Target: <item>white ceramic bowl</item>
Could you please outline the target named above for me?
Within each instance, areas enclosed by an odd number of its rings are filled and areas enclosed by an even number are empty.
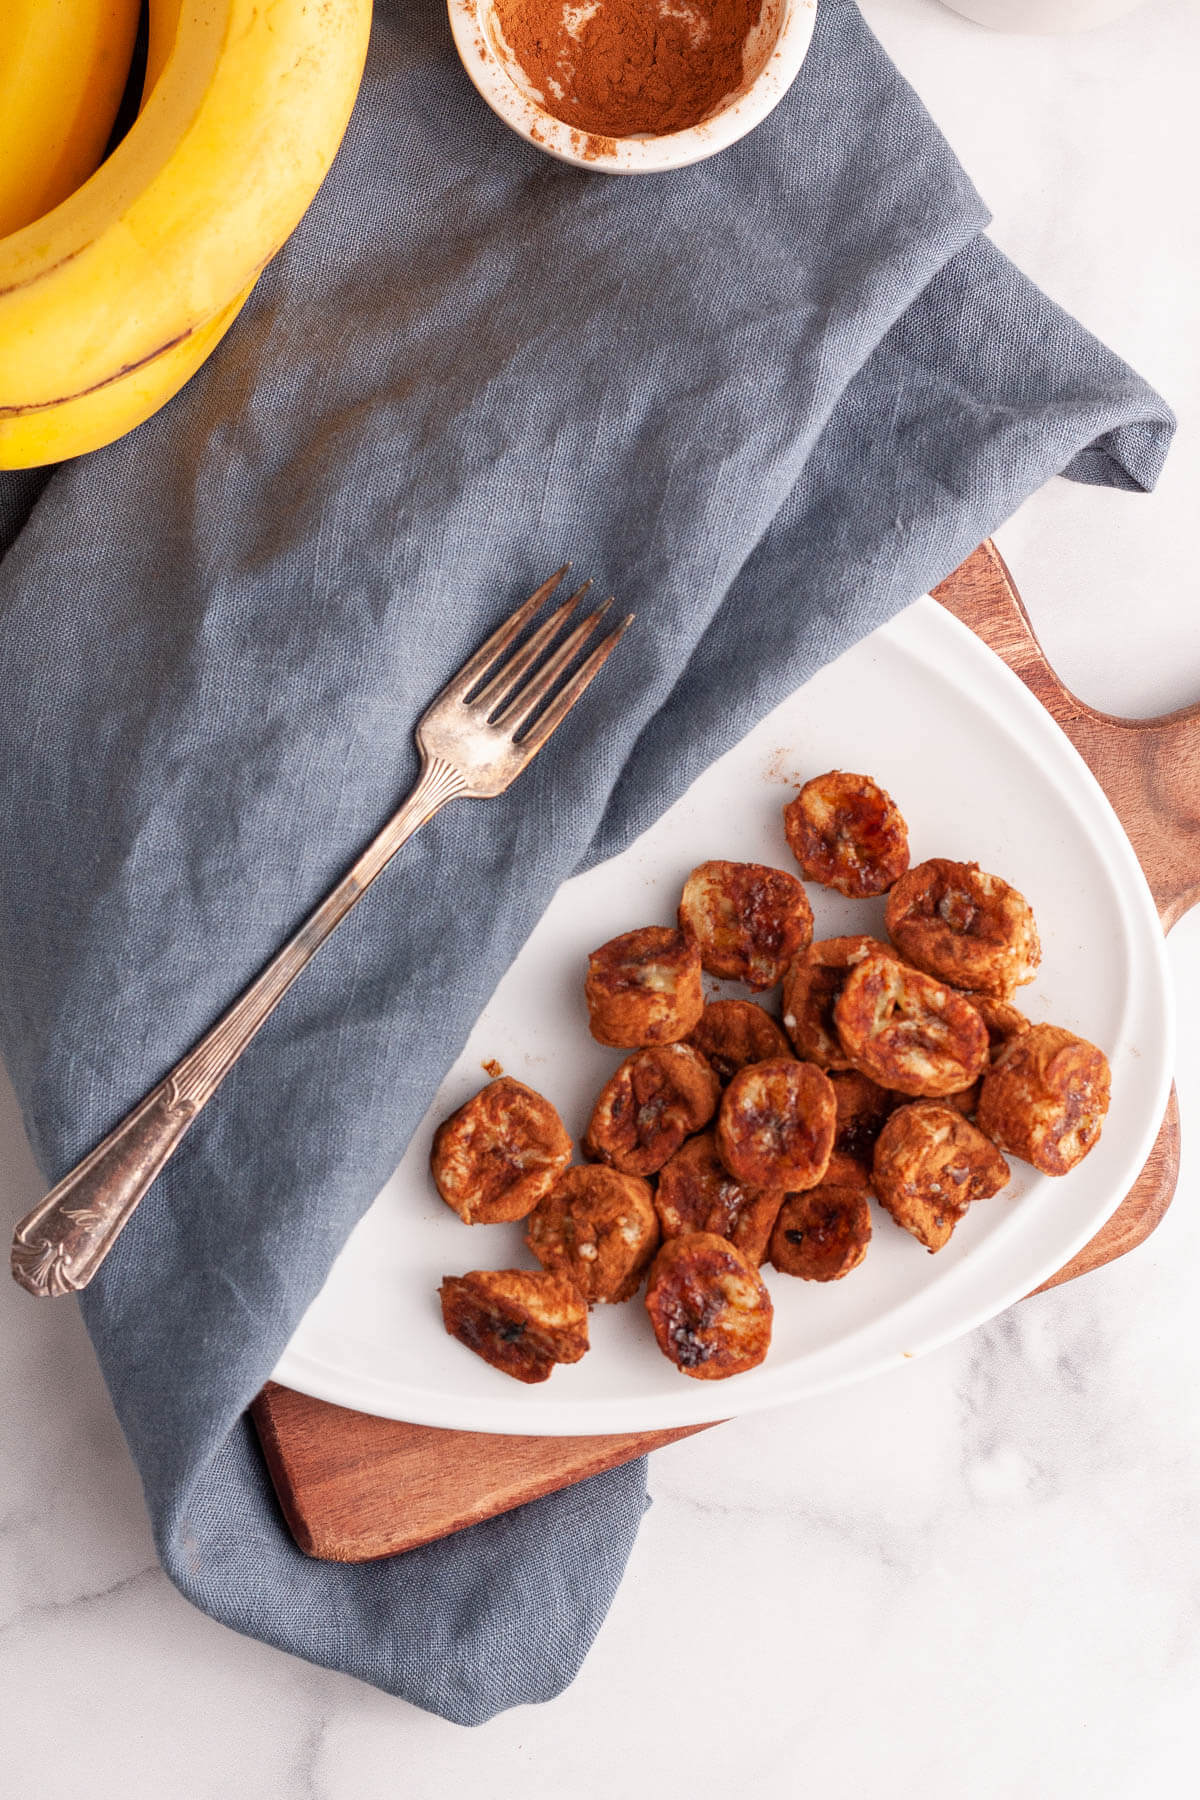
[[[748,43],[743,84],[714,113],[693,127],[659,136],[601,138],[568,125],[545,110],[536,91],[506,45],[498,25],[491,0],[448,0],[449,19],[456,46],[470,79],[489,106],[523,138],[557,159],[600,173],[635,174],[661,172],[694,163],[728,147],[759,124],[781,100],[801,67],[813,33],[817,0],[764,0],[760,22]]]
[[[1143,0],[944,0],[952,9],[973,21],[995,30],[1019,33],[1054,34],[1088,30],[1113,22],[1139,5]]]

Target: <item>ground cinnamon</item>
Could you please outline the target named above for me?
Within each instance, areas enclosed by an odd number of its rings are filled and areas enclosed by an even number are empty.
[[[580,131],[614,137],[670,133],[698,124],[743,83],[743,48],[761,13],[763,0],[493,0],[495,15],[509,49],[542,99],[547,111]]]

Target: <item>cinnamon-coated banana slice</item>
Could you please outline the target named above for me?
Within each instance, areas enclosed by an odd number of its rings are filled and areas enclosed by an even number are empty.
[[[831,1156],[836,1124],[836,1101],[828,1076],[813,1064],[779,1059],[748,1067],[734,1077],[722,1097],[716,1132],[717,1151],[729,1172],[748,1187],[793,1193],[814,1186],[823,1178]]]
[[[864,1260],[872,1232],[870,1208],[866,1191],[862,1186],[840,1186],[827,1181],[807,1192],[786,1197],[770,1238],[770,1260],[780,1272],[808,1280],[826,1282],[842,1279]]]
[[[649,1182],[601,1165],[584,1165],[567,1169],[527,1219],[526,1244],[544,1268],[572,1280],[589,1303],[626,1301],[636,1292],[660,1242],[660,1227]]]
[[[513,1221],[528,1214],[571,1160],[571,1142],[558,1114],[547,1099],[509,1076],[492,1081],[436,1129],[431,1152],[431,1172],[441,1197],[469,1224]]]
[[[755,1266],[725,1238],[709,1233],[694,1233],[667,1239],[651,1267],[645,1303],[660,1350],[687,1376],[701,1380],[720,1379],[746,1371],[764,1361],[770,1342],[773,1313],[771,1297]]]
[[[929,1100],[899,1107],[886,1123],[874,1148],[873,1181],[876,1197],[897,1223],[933,1253],[943,1247],[971,1202],[994,1194],[1011,1178],[1008,1164],[992,1142],[953,1108]]]
[[[1098,1047],[1060,1027],[1038,1023],[1008,1041],[982,1083],[977,1119],[980,1128],[1002,1149],[1027,1161],[1046,1175],[1062,1176],[1076,1166],[1098,1141],[1110,1101],[1111,1075],[1107,1058]]]
[[[889,795],[868,776],[834,770],[807,782],[783,811],[787,840],[806,878],[856,899],[885,893],[909,866],[909,847],[906,823]]]
[[[822,1184],[869,1188],[874,1144],[887,1118],[896,1105],[896,1097],[857,1070],[831,1071],[828,1077],[834,1089],[836,1116],[834,1147]]]
[[[971,1001],[983,1020],[988,1033],[990,1059],[994,1063],[1003,1049],[1016,1037],[1030,1029],[1031,1021],[1009,1002],[984,995],[970,995]]]
[[[771,1230],[783,1198],[782,1191],[764,1191],[745,1187],[728,1173],[717,1152],[714,1132],[707,1131],[686,1141],[661,1170],[655,1200],[664,1239],[697,1231],[725,1237],[757,1265],[764,1260]]]
[[[743,982],[756,992],[776,984],[795,955],[812,940],[813,914],[802,883],[792,874],[765,865],[710,860],[693,869],[684,887],[678,913],[680,928],[699,948],[703,968],[713,975]]]
[[[966,1088],[983,1071],[988,1055],[988,1033],[978,1012],[969,1001],[923,973],[886,955],[871,955],[850,972],[833,1011],[843,1051],[857,1069],[884,1088],[911,1095],[940,1097]]]
[[[791,1055],[790,1047],[780,1026],[761,1006],[749,1001],[722,999],[707,1003],[699,1023],[686,1041],[706,1057],[723,1083],[727,1082],[742,1068],[753,1063]]]
[[[853,935],[817,941],[795,959],[785,974],[783,990],[783,1024],[798,1056],[831,1070],[853,1067],[842,1047],[834,1021],[834,1009],[850,970],[873,954],[896,955],[889,945],[867,935]]]
[[[502,1271],[473,1271],[461,1276],[444,1276],[439,1292],[446,1331],[489,1364],[525,1383],[546,1381],[557,1364],[577,1362],[588,1350],[587,1303],[571,1281],[547,1271],[506,1270]]]
[[[972,994],[967,996],[984,1021],[989,1040],[988,1067],[994,1066],[1001,1052],[1010,1041],[1031,1027],[1029,1019],[1009,1003],[987,996]],[[982,1076],[967,1088],[945,1097],[945,1103],[969,1118],[975,1117],[981,1093]]]
[[[720,1083],[701,1053],[682,1043],[637,1051],[623,1062],[599,1095],[584,1138],[585,1155],[628,1174],[646,1176],[657,1172],[689,1136],[702,1129],[713,1116],[720,1096]]]
[[[934,859],[915,866],[896,883],[887,902],[886,923],[889,935],[901,954],[919,969],[962,990],[1006,999],[1017,986],[1032,981],[1041,958],[1040,943],[1032,911],[1024,897],[1000,878],[982,871],[977,864]]]
[[[704,1006],[699,948],[681,932],[666,927],[649,927],[621,934],[590,954],[585,987],[591,1034],[601,1044],[625,1048],[672,1043],[685,1038],[699,1022]]]

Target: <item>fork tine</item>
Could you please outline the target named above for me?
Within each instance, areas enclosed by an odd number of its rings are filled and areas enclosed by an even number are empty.
[[[613,602],[611,598],[575,626],[543,664],[491,722],[514,737],[558,684],[559,679],[594,637],[597,627]]]
[[[562,566],[501,624],[448,682],[439,697],[462,699],[489,671],[497,659],[516,637],[571,567],[569,563]]]
[[[634,619],[634,614],[629,614],[600,642],[518,744],[518,748],[526,754],[526,761],[537,754],[564,719],[601,669]]]
[[[523,676],[540,658],[592,585],[589,579],[554,611],[533,635],[523,649],[502,662],[490,681],[469,703],[488,715],[504,700],[513,694]]]

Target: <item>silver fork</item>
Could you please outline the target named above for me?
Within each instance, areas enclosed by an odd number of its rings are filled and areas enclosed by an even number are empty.
[[[429,706],[415,729],[422,764],[417,783],[398,810],[304,923],[225,1013],[136,1106],[15,1228],[11,1271],[20,1285],[42,1298],[80,1290],[91,1280],[131,1216],[195,1119],[309,961],[409,837],[451,799],[493,797],[506,790],[543,746],[590,684],[633,619],[630,614],[597,641],[597,628],[611,601],[565,630],[591,584],[587,582],[549,615],[519,650],[505,656],[565,574],[568,564],[548,580],[494,632]]]

